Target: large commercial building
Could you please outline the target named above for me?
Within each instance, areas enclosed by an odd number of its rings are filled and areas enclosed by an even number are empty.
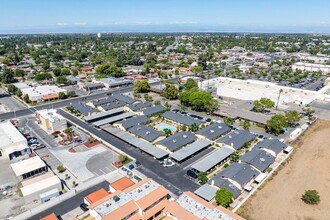
[[[46,173],[30,179],[25,180],[21,182],[22,186],[21,191],[24,198],[25,202],[30,202],[36,200],[41,200],[42,204],[58,196],[62,188],[61,180],[55,175],[51,172]]]
[[[27,144],[27,140],[26,139],[16,128],[16,127],[9,122],[2,122],[4,123],[0,123],[0,140],[1,138],[0,147],[0,156],[6,157],[11,160],[22,155],[30,154],[31,152]]]
[[[46,173],[48,170],[47,166],[44,161],[37,156],[35,156],[30,158],[11,164],[11,166],[16,176],[17,177],[21,180],[27,179],[34,176],[44,173]]]
[[[66,129],[67,127],[67,122],[65,118],[59,114],[57,112],[55,109],[43,109],[45,110],[41,110],[37,111],[36,116],[36,118],[40,121],[40,125],[47,133],[51,133],[55,131],[62,131]]]
[[[330,73],[330,65],[318,64],[302,62],[298,62],[292,65],[292,69],[296,71],[297,70],[306,71],[317,72],[321,72],[325,74]]]
[[[51,100],[58,99],[59,97],[59,93],[63,92],[64,93],[66,94],[68,92],[64,89],[62,89],[56,86],[44,85],[40,86],[21,89],[22,93],[22,97],[25,97],[23,96],[28,95],[31,102],[36,103]]]
[[[109,195],[94,203],[89,206],[90,211],[89,212],[91,216],[98,220],[123,219],[149,219],[160,215],[162,211],[165,207],[167,201],[169,197],[169,192],[164,187],[160,185],[156,182],[151,179],[144,179],[138,183],[131,186],[122,191],[117,191]]]
[[[330,101],[330,86],[327,85],[318,91],[314,91],[295,88],[280,86],[274,83],[255,80],[243,80],[224,77],[213,78],[215,79],[206,80],[199,84],[200,89],[207,89],[208,84],[212,85],[212,87],[217,88],[217,95],[221,97],[226,97],[249,101],[257,100],[261,98],[266,97],[277,103],[279,97],[279,107],[287,108],[288,104],[294,103],[295,104],[300,104],[304,105],[309,104],[315,100]]]

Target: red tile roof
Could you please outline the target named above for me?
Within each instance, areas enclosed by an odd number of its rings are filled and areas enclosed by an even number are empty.
[[[86,196],[85,199],[91,204],[92,204],[100,200],[109,195],[109,193],[104,189],[102,188]]]

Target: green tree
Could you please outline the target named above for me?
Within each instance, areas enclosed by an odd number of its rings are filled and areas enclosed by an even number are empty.
[[[195,123],[193,123],[190,127],[190,131],[195,132],[199,130],[199,126]]]
[[[162,91],[161,95],[166,98],[170,100],[173,100],[178,98],[179,91],[178,88],[176,88],[174,84],[166,84],[166,88]]]
[[[205,172],[200,172],[197,174],[197,178],[200,184],[202,184],[202,185],[208,182],[208,180],[207,173]]]
[[[67,82],[67,78],[64,76],[58,76],[56,80],[56,84],[62,85],[60,84],[66,84]]]
[[[14,76],[17,77],[24,77],[25,73],[25,71],[21,69],[16,69],[14,72]]]
[[[71,73],[69,69],[68,68],[64,68],[62,69],[61,70],[61,75],[70,75]]]
[[[220,188],[216,193],[215,200],[218,206],[219,205],[220,205],[224,207],[228,207],[230,203],[231,203],[234,196],[232,192],[226,190],[228,189],[225,188]]]
[[[302,198],[301,198],[305,203],[313,205],[316,205],[320,203],[320,197],[318,191],[314,190],[307,190],[302,196]]]
[[[267,132],[272,133],[276,135],[277,135],[283,132],[284,131],[283,129],[288,127],[288,123],[285,116],[284,116],[280,114],[277,114],[273,116],[268,120],[266,125],[267,131]]]
[[[233,152],[235,153],[231,154],[230,159],[231,162],[238,162],[240,156],[239,155],[237,152]]]
[[[249,131],[251,124],[249,121],[243,120],[245,121],[241,121],[240,124],[240,126],[242,126],[244,130]]]
[[[189,78],[183,86],[185,90],[189,90],[188,91],[193,88],[198,88],[198,84],[196,83],[194,79],[190,78]]]
[[[59,99],[66,99],[67,97],[67,96],[64,92],[60,92],[59,95]]]
[[[294,110],[295,111],[290,111],[285,113],[285,116],[287,121],[289,125],[290,126],[294,126],[301,120],[303,116],[298,113],[298,112]]]
[[[139,81],[135,81],[134,84],[134,89],[133,87],[134,93],[145,93],[149,92],[150,88],[150,86],[147,80],[137,80]]]
[[[53,72],[54,76],[60,76],[61,74],[61,69],[60,68],[57,68],[53,69]]]
[[[64,167],[62,165],[59,165],[58,167],[57,165],[57,169],[59,173],[62,173],[64,171]]]
[[[172,132],[170,129],[166,128],[164,128],[163,131],[164,132],[166,136],[169,136],[173,133]]]
[[[275,103],[269,99],[267,98],[262,98],[259,100],[255,100],[253,103],[254,107],[254,111],[259,112],[264,112],[266,108],[273,108],[275,105]]]
[[[76,95],[75,91],[68,91],[67,94],[68,97],[75,97]]]
[[[226,125],[228,126],[232,126],[234,122],[234,119],[233,119],[229,117],[225,117],[223,120]]]
[[[48,80],[53,78],[51,74],[49,73],[42,73],[35,75],[35,78],[33,78],[37,81]]]
[[[23,99],[26,103],[30,103],[31,101],[28,95],[26,94]]]
[[[160,105],[161,103],[161,101],[160,100],[156,100],[155,102],[154,100],[154,105]]]
[[[11,60],[9,57],[3,57],[1,61],[3,64],[8,65],[10,64]]]
[[[17,89],[15,93],[16,95],[17,96],[21,98],[22,96],[22,91],[19,89]]]
[[[9,84],[7,88],[9,94],[15,94],[17,90],[17,89],[14,85],[10,84]]]
[[[304,113],[308,118],[310,121],[312,119],[315,112],[315,110],[314,110],[309,107],[306,107],[302,108],[302,109]]]
[[[1,77],[1,82],[5,84],[12,83],[16,81],[14,78],[14,74],[12,70],[10,69],[5,68],[3,71],[3,72],[0,77]]]
[[[170,110],[171,109],[171,105],[167,102],[166,103],[165,101],[164,106],[167,110]]]

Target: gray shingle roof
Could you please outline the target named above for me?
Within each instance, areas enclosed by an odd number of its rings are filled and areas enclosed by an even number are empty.
[[[235,181],[240,184],[242,188],[250,181],[258,176],[260,173],[258,170],[247,164],[243,163],[234,163],[230,165],[229,166],[219,173],[219,176],[223,178],[227,178]]]
[[[99,112],[98,110],[84,104],[80,102],[73,102],[75,103],[71,103],[71,105],[75,110],[79,111],[82,115],[87,116],[88,116],[93,113],[98,112]]]
[[[183,148],[182,148],[174,153],[173,154],[171,157],[177,161],[181,161],[198,152],[210,146],[211,142],[207,140],[201,139],[199,139],[197,140],[191,144]]]
[[[201,186],[201,187],[194,191],[195,194],[204,199],[207,201],[211,201],[215,196],[217,190],[216,188],[209,185],[209,184],[205,184]]]
[[[162,117],[163,117],[168,119],[185,125],[190,126],[194,124],[199,125],[204,122],[201,121],[201,120],[193,118],[189,116],[185,116],[178,113],[175,113],[171,111],[168,111],[164,113],[163,112]]]
[[[140,102],[131,104],[127,107],[133,111],[137,111],[145,108],[153,106],[152,105],[152,103],[147,101],[148,102]]]
[[[226,124],[222,123],[214,123],[198,131],[197,134],[204,136],[210,140],[214,140],[225,134],[230,131],[230,129]]]
[[[128,143],[155,157],[158,159],[160,159],[167,156],[168,154],[167,152],[153,145],[148,142],[143,140],[117,128],[112,127],[108,126],[109,127],[102,128],[106,131]]]
[[[124,106],[125,104],[126,106],[126,102],[122,101],[121,101],[115,100],[117,101],[109,102],[105,104],[100,105],[101,108],[103,108],[103,110],[107,111],[113,109]]]
[[[247,163],[252,165],[262,172],[263,172],[275,161],[275,157],[273,156],[269,153],[263,150],[257,149],[259,148],[254,147],[252,150],[246,153],[242,156],[241,155],[240,160]]]
[[[165,111],[167,109],[163,106],[161,105],[158,105],[145,109],[142,111],[144,115],[148,116],[161,112]]]
[[[211,182],[214,181],[214,185],[220,188],[224,188],[228,191],[232,192],[234,196],[234,198],[237,198],[242,192],[242,190],[238,188],[228,180],[226,179],[221,178],[221,175],[218,174],[209,181],[209,183],[213,183]]]
[[[111,117],[98,121],[97,121],[93,123],[96,126],[101,126],[107,124],[111,124],[124,119],[127,118],[133,117],[135,114],[131,112],[127,112],[125,113]]]
[[[255,147],[261,149],[263,148],[271,150],[277,155],[278,154],[288,146],[286,144],[282,142],[277,139],[266,139],[258,143]]]
[[[117,108],[119,109],[108,110],[110,111],[102,112],[98,113],[84,118],[86,122],[87,121],[88,122],[100,120],[106,117],[109,117],[113,115],[117,115],[123,113],[124,111],[124,109],[122,108]]]
[[[185,131],[182,131],[166,138],[158,142],[157,143],[157,144],[165,146],[168,149],[173,152],[174,151],[178,149],[187,144],[191,143],[197,139],[195,135],[193,133]]]
[[[126,129],[130,128],[136,125],[143,124],[149,121],[149,118],[145,116],[136,116],[138,117],[128,118],[130,119],[125,119],[121,121],[117,122],[117,124],[121,124],[122,127]]]
[[[136,125],[129,129],[129,133],[130,132],[150,142],[152,142],[156,140],[158,138],[164,135],[164,133],[149,127],[144,125]]]
[[[112,97],[106,97],[108,98],[96,99],[91,101],[91,103],[95,106],[103,105],[104,104],[115,101],[116,100]]]
[[[221,147],[213,152],[213,153],[204,158],[200,160],[196,163],[191,166],[194,169],[200,172],[205,172],[209,170],[220,163],[232,154],[235,150],[227,147]]]
[[[128,103],[126,104],[131,104],[137,101],[137,100],[128,96],[121,94],[113,94],[111,97],[117,100],[118,100]]]
[[[219,143],[224,143],[231,146],[235,149],[237,150],[243,147],[245,143],[246,143],[253,140],[255,137],[254,135],[247,131],[243,130],[237,130],[230,132],[230,133],[217,141]]]

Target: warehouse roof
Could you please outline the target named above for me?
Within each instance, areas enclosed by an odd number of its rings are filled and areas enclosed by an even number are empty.
[[[113,115],[119,114],[123,112],[124,112],[124,108],[117,108],[119,109],[115,109],[104,112],[99,113],[89,116],[85,117],[84,119],[89,122],[92,121],[98,120],[98,119]]]
[[[163,117],[168,119],[185,125],[190,126],[194,124],[199,125],[203,123],[201,120],[188,116],[185,116],[181,114],[172,112],[173,111],[168,111],[164,113],[163,112],[162,117]]]
[[[164,135],[164,133],[149,127],[144,125],[136,125],[129,129],[129,132],[133,133],[133,134],[150,142],[152,142],[156,140],[158,138]]]
[[[220,147],[222,148],[218,149],[211,154],[204,158],[200,160],[196,163],[191,166],[194,169],[200,172],[205,172],[209,170],[215,166],[220,163],[232,154],[235,150],[231,148],[225,147]]]
[[[165,111],[167,109],[163,106],[161,105],[158,105],[145,109],[142,111],[144,115],[148,116],[161,112]]]
[[[237,187],[227,179],[223,179],[220,174],[218,174],[209,181],[209,183],[213,183],[211,182],[214,181],[214,185],[220,188],[224,188],[233,193],[235,199],[236,198],[242,193],[242,190]]]
[[[201,139],[199,139],[197,140],[191,144],[183,148],[182,148],[174,153],[173,153],[171,157],[177,161],[181,161],[198,152],[210,146],[211,142],[207,140]]]
[[[160,159],[168,155],[169,154],[165,151],[149,143],[126,132],[120,130],[120,129],[108,126],[103,128],[106,131],[117,137],[130,144],[157,158],[158,159]]]
[[[210,201],[214,198],[216,193],[217,189],[208,184],[205,184],[201,186],[201,187],[194,191],[194,193],[204,199],[209,202]]]
[[[269,153],[263,150],[257,149],[259,148],[254,147],[252,150],[246,153],[242,156],[241,155],[240,160],[247,163],[252,165],[262,172],[266,170],[275,160],[275,157],[273,156]]]
[[[272,151],[275,152],[276,156],[278,154],[286,148],[289,147],[284,143],[282,142],[277,139],[266,139],[258,143],[255,147],[260,149],[264,148]]]
[[[153,106],[152,105],[152,103],[147,101],[145,102],[140,102],[134,103],[129,105],[128,108],[133,111],[137,111],[145,108]]]
[[[131,112],[127,112],[125,113],[111,117],[98,121],[94,122],[93,124],[98,127],[99,126],[101,126],[107,124],[111,124],[124,119],[127,118],[133,117],[135,114]]]
[[[116,123],[116,124],[120,124],[123,128],[127,129],[133,127],[135,125],[143,124],[149,121],[149,118],[143,115],[142,116],[132,117],[134,118],[125,119]]]
[[[234,163],[230,165],[218,174],[223,178],[227,178],[232,180],[235,181],[240,184],[242,188],[250,181],[258,176],[260,173],[258,170],[247,164],[243,163]]]
[[[243,130],[236,130],[229,133],[229,134],[222,138],[217,141],[219,143],[223,143],[233,147],[233,148],[237,150],[243,147],[245,143],[246,143],[253,140],[255,137],[254,135],[247,131]]]
[[[0,148],[3,149],[7,148],[9,145],[14,144],[20,142],[26,142],[26,139],[17,129],[11,122],[7,121],[8,122],[4,122],[0,123],[0,137],[1,141],[0,144]]]
[[[27,196],[32,194],[54,186],[54,188],[57,188],[61,183],[60,179],[55,175],[50,176],[50,177],[45,174],[44,175],[48,178],[43,178],[43,179],[33,183],[27,185],[22,187],[21,190],[23,196]]]
[[[11,166],[16,175],[16,176],[20,176],[29,172],[42,168],[46,166],[45,162],[39,157],[37,156],[35,156],[30,158],[11,164]]]
[[[195,135],[193,133],[186,131],[182,131],[166,138],[156,143],[164,146],[171,151],[174,151],[178,149],[187,144],[191,143],[197,139]]]
[[[196,134],[200,134],[200,135],[204,136],[210,140],[214,140],[225,134],[230,131],[230,129],[226,124],[222,123],[214,123],[198,131]]]

